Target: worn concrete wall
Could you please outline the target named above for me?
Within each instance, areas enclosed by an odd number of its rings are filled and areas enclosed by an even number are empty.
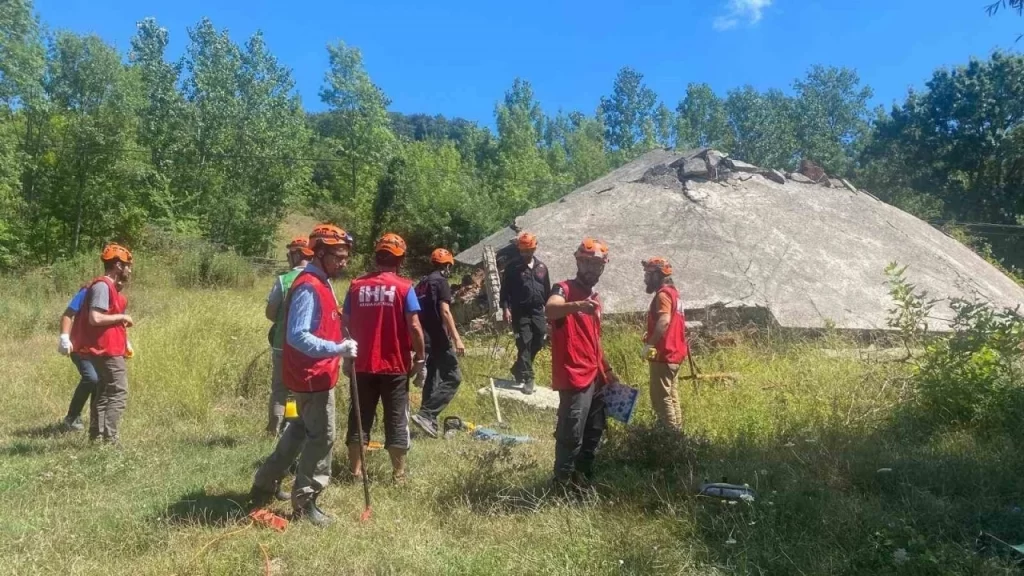
[[[676,282],[689,309],[715,305],[767,307],[781,327],[820,328],[831,322],[838,328],[862,330],[884,329],[887,311],[891,306],[883,270],[890,261],[909,265],[908,278],[935,297],[979,298],[1004,308],[1024,304],[1024,289],[968,249],[928,224],[865,193],[794,182],[776,183],[760,175],[744,174],[720,182],[687,180],[685,190],[636,182],[650,167],[676,160],[684,155],[656,150],[553,203],[531,210],[516,220],[517,227],[538,234],[538,256],[547,263],[555,281],[574,275],[573,249],[585,235],[601,238],[609,244],[611,260],[598,288],[610,313],[645,310],[650,298],[644,291],[640,260],[655,255],[669,257],[676,271]],[[484,243],[502,245],[514,234],[507,228],[457,256],[461,262],[476,263]],[[942,328],[951,311],[941,304],[935,310],[932,328]]]

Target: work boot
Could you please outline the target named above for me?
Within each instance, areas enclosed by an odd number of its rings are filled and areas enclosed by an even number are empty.
[[[426,417],[419,414],[415,414],[411,416],[412,421],[422,430],[428,435],[433,438],[437,438],[438,434],[437,425],[433,421]]]
[[[286,491],[280,484],[275,493],[275,498],[279,501],[291,501],[291,491]]]
[[[307,519],[313,524],[318,527],[326,527],[333,523],[334,519],[326,514],[324,511],[319,508],[316,501],[318,496],[315,495],[306,499],[305,503],[301,507],[293,509],[293,521],[301,519]]]
[[[249,503],[252,508],[263,508],[269,506],[274,500],[277,491],[273,490],[267,490],[258,486],[254,485],[251,488],[249,495]]]
[[[524,382],[522,390],[523,394],[532,395],[535,391],[535,384],[533,380],[528,381]]]
[[[62,429],[67,432],[74,431],[81,431],[85,429],[85,428],[80,416],[73,418],[69,416],[62,419]]]

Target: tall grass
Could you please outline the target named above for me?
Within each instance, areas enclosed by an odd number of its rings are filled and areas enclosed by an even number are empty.
[[[730,349],[700,349],[696,360],[702,370],[735,372],[740,378],[730,385],[680,380],[686,435],[675,435],[655,426],[646,389],[646,367],[639,355],[639,327],[609,326],[604,347],[621,375],[641,388],[641,412],[629,427],[611,423],[599,460],[597,493],[581,501],[566,500],[549,489],[555,415],[503,401],[502,412],[513,433],[530,435],[535,442],[510,448],[459,437],[447,441],[416,438],[410,456],[411,482],[401,487],[390,485],[388,456],[378,451],[369,457],[374,502],[372,522],[359,524],[362,489],[345,481],[343,449],[335,450],[336,481],[320,502],[339,521],[325,531],[297,522],[281,534],[248,525],[241,506],[256,466],[273,448],[263,434],[269,371],[262,303],[271,278],[259,277],[252,286],[229,289],[182,289],[171,267],[140,258],[138,280],[127,293],[136,326],[129,331],[138,356],[129,361],[130,394],[120,449],[90,445],[81,434],[59,435],[52,426],[64,413],[76,377],[70,362],[53,351],[56,332],[38,324],[0,339],[0,394],[7,398],[0,430],[0,548],[5,574],[263,574],[262,543],[276,574],[1006,574],[1013,570],[1008,560],[974,553],[974,537],[983,529],[1015,543],[1024,537],[1019,495],[1024,493],[1024,463],[1011,443],[958,433],[911,434],[895,408],[914,400],[907,385],[908,369],[899,363],[867,363],[834,351],[847,345],[835,339],[799,342],[745,341]],[[463,386],[447,413],[490,426],[495,420],[489,396],[476,394],[488,376],[506,374],[515,353],[510,334],[469,335]],[[22,286],[4,278],[6,320],[38,304],[45,325],[70,296],[59,292],[52,276],[41,275]],[[735,504],[694,496],[700,482],[724,478],[756,488],[756,502]],[[550,353],[544,350],[536,365],[542,383],[550,372]],[[338,393],[338,426],[347,423],[347,393]]]

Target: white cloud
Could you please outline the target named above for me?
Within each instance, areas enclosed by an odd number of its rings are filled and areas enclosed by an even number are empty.
[[[755,24],[762,19],[764,10],[772,4],[773,0],[728,0],[726,6],[726,14],[718,17],[713,22],[713,28],[718,31],[723,31],[732,29],[739,25],[741,21],[750,24]]]
[[[729,17],[721,16],[716,18],[713,22],[713,28],[718,31],[722,31],[729,30],[733,28],[738,25],[738,20],[733,17]]]

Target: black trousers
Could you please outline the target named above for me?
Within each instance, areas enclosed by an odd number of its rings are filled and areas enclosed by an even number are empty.
[[[601,438],[606,427],[606,409],[602,393],[595,382],[586,388],[579,390],[559,390],[560,401],[557,414],[554,475],[557,480],[568,481],[574,472],[578,472],[588,479],[592,476],[594,462]]]
[[[530,383],[534,382],[533,362],[536,355],[543,347],[547,326],[543,311],[529,315],[513,317],[513,327],[516,336],[517,358],[511,369],[512,374],[517,382]]]
[[[408,410],[409,392],[409,384],[407,375],[392,375],[356,373],[356,382],[358,386],[360,416],[362,425],[362,442],[369,442],[371,432],[376,416],[376,408],[379,401],[383,405],[385,437],[385,447],[410,448],[409,414]],[[355,402],[350,404],[346,444],[350,445],[357,444],[360,439],[355,416]]]
[[[458,360],[455,350],[451,346],[439,351],[429,350],[425,361],[427,371],[419,414],[427,418],[436,424],[439,415],[450,403],[456,395],[462,378]]]

